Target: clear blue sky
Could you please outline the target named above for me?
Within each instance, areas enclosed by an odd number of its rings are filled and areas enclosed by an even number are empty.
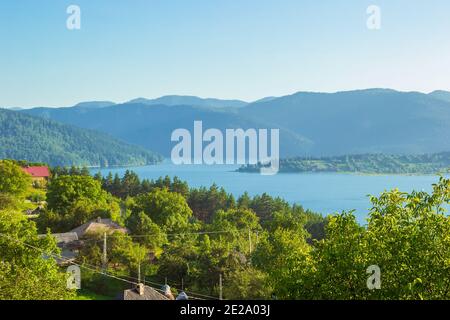
[[[387,87],[407,91],[431,91],[437,89],[450,90],[450,0],[345,0],[132,0],[0,0],[0,106],[65,106],[88,100],[109,100],[120,102],[139,97],[155,97],[168,94],[186,94],[204,97],[233,98],[252,100],[267,96],[278,96],[300,91],[335,91],[374,87]],[[382,30],[371,31],[366,28],[366,8],[372,4],[379,5],[382,11]],[[73,31],[66,30],[66,9],[72,3],[81,7],[81,30]]]

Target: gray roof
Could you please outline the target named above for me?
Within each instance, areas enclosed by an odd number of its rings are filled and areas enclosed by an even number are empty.
[[[137,290],[138,289],[133,289],[125,290],[121,299],[126,300],[170,300],[162,294],[160,293],[156,290],[148,286],[144,286],[144,294],[140,296]]]
[[[52,234],[53,238],[54,236],[58,244],[64,243],[68,243],[79,240],[78,239],[78,237],[77,233],[73,232],[70,232],[66,233],[60,233]]]
[[[82,238],[84,236],[89,233],[95,233],[109,231],[119,231],[127,234],[127,229],[123,227],[114,222],[110,219],[101,219],[99,218],[88,222],[70,231],[75,232],[78,236],[78,238]]]
[[[78,240],[79,239],[77,233],[73,232],[70,232],[66,233],[59,233],[51,234],[51,236],[53,236],[55,238],[58,245],[71,243]],[[43,238],[47,236],[47,234],[41,234],[37,237]]]

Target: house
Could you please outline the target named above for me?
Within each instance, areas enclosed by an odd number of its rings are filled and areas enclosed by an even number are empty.
[[[50,176],[50,172],[48,167],[44,166],[28,166],[22,168],[23,171],[28,174],[32,177],[33,183],[37,182],[38,183],[45,184],[48,180]]]
[[[145,285],[141,283],[139,283],[135,288],[126,290],[119,296],[120,300],[170,300],[166,296],[160,293],[155,289]]]
[[[82,241],[80,241],[76,233],[69,232],[67,233],[60,233],[52,234],[56,241],[57,245],[61,250],[61,258],[57,258],[56,261],[58,265],[63,266],[74,262],[77,255],[82,246]],[[47,235],[39,235],[39,237],[44,237]]]
[[[70,231],[71,233],[76,233],[79,239],[83,238],[87,235],[92,234],[105,233],[103,232],[111,233],[116,231],[124,233],[128,233],[127,229],[114,222],[110,219],[97,218],[97,219],[86,223]]]

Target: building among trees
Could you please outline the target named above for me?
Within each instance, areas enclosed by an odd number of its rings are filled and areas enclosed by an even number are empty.
[[[46,166],[27,166],[22,168],[23,171],[31,176],[33,183],[45,184],[48,180],[50,177],[50,172],[48,167]]]

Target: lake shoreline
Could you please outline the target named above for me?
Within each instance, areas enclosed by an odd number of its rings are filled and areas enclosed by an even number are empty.
[[[450,173],[445,172],[441,173],[373,173],[363,172],[341,171],[297,171],[299,172],[293,171],[280,171],[276,174],[294,174],[298,175],[307,174],[340,174],[345,175],[368,176],[393,176],[391,175],[400,176],[446,176],[450,175]],[[238,169],[234,171],[238,173],[249,174],[261,174],[257,171],[243,171]]]
[[[223,187],[225,191],[232,194],[237,198],[246,192],[251,196],[259,195],[266,193],[274,197],[279,197],[292,204],[297,204],[312,211],[326,216],[337,212],[355,210],[358,221],[361,225],[365,224],[371,205],[368,195],[379,196],[382,192],[398,188],[405,193],[413,190],[431,192],[433,184],[439,181],[439,175],[392,175],[343,173],[323,172],[306,173],[306,172],[292,174],[284,173],[271,176],[266,176],[258,174],[243,174],[237,171],[238,165],[174,165],[168,158],[160,164],[147,166],[94,169],[90,170],[94,174],[100,171],[103,176],[107,176],[110,171],[113,175],[118,174],[121,178],[126,170],[132,170],[142,179],[154,180],[168,176],[172,178],[176,176],[180,179],[187,182],[191,188],[209,187],[215,184],[219,187]]]

